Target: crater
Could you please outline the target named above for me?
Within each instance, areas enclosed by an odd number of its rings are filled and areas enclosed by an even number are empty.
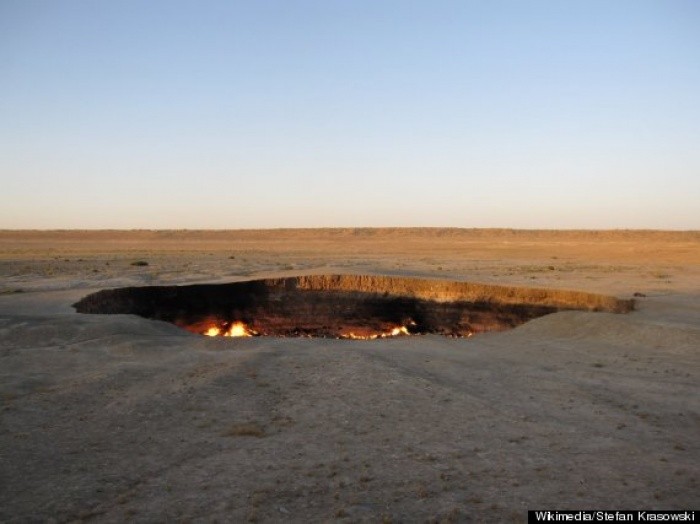
[[[103,290],[89,295],[73,305],[77,312],[95,314],[131,314],[172,323],[190,332],[203,335],[310,337],[371,339],[405,335],[434,334],[456,337],[465,337],[484,332],[506,330],[538,317],[562,310],[602,311],[624,313],[633,309],[635,302],[608,296],[576,291],[514,287],[450,281],[367,275],[313,275],[218,284],[131,287]]]

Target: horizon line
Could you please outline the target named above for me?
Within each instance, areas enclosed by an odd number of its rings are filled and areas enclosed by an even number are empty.
[[[14,232],[18,233],[23,232],[247,232],[270,231],[320,231],[343,230],[416,230],[491,231],[546,232],[670,232],[678,233],[683,232],[700,232],[700,229],[638,228],[619,227],[607,228],[529,228],[507,227],[469,227],[447,226],[321,226],[317,227],[267,227],[217,228],[89,228],[0,228],[0,233]]]

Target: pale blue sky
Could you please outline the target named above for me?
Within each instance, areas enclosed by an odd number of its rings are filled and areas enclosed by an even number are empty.
[[[700,229],[700,2],[668,0],[502,1],[308,0],[192,1],[0,0],[0,228],[224,228],[365,226],[456,226],[463,227]]]

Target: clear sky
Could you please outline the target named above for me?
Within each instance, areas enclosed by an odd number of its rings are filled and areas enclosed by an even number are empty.
[[[495,0],[252,0],[246,1],[0,0],[0,228],[207,228],[393,226],[700,229],[700,3],[696,0],[507,1]]]

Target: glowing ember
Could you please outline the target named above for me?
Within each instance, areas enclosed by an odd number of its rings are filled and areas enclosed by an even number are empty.
[[[235,322],[228,325],[224,325],[223,327],[213,326],[206,329],[202,334],[206,336],[243,337],[250,337],[258,334],[254,330],[250,329],[242,322]]]
[[[372,340],[377,338],[380,336],[375,334],[371,335],[363,336],[365,335],[355,335],[353,332],[345,334],[340,335],[340,338],[346,339],[361,340]]]

